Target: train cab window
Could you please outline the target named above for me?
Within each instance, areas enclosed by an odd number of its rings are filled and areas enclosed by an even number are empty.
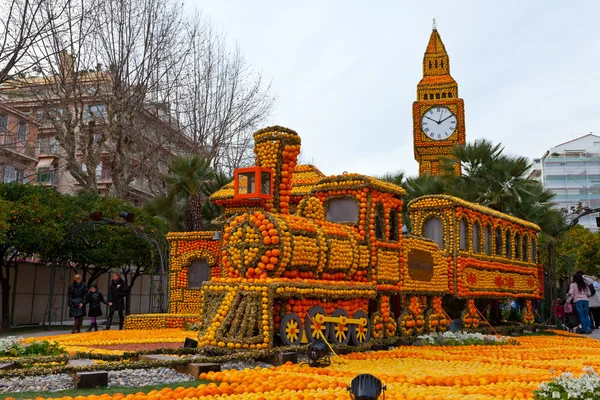
[[[460,250],[464,250],[464,251],[468,250],[468,224],[466,219],[464,218],[460,218],[459,228],[460,246]]]
[[[430,217],[424,222],[423,227],[423,232],[422,236],[431,239],[438,245],[440,249],[444,249],[443,227],[442,222],[439,218],[435,217]]]
[[[473,252],[478,253],[481,251],[480,245],[481,241],[480,228],[480,223],[476,221],[473,225],[472,228],[472,248]]]
[[[515,235],[515,259],[520,260],[521,258],[521,238],[519,233],[517,232]]]
[[[338,223],[345,222],[357,223],[359,220],[359,204],[355,200],[347,198],[336,198],[338,199],[333,199],[328,202],[326,218],[328,222],[334,222]]]
[[[398,222],[398,218],[399,214],[397,210],[393,209],[391,209],[389,215],[390,241],[398,241],[399,235]]]
[[[203,282],[208,281],[210,277],[210,268],[206,260],[194,260],[188,268],[188,288],[190,289],[201,288]]]
[[[511,258],[512,256],[512,248],[511,235],[511,231],[508,229],[507,228],[505,235],[505,257],[507,258]]]
[[[492,241],[491,234],[491,226],[487,225],[485,226],[484,235],[485,254],[490,255],[492,254],[491,245],[491,239]]]
[[[502,254],[502,236],[501,229],[499,226],[495,231],[495,255],[497,256],[501,256]]]
[[[522,239],[522,257],[523,261],[527,262],[528,260],[528,238],[525,234]]]
[[[537,248],[536,244],[536,240],[537,239],[533,238],[531,240],[531,262],[535,263],[536,261],[536,252]]]
[[[381,240],[385,240],[384,212],[383,205],[380,203],[378,203],[375,209],[375,218],[374,222],[375,228],[375,233],[376,239]]]

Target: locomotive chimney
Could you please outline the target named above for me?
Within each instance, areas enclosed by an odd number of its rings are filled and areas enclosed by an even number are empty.
[[[273,170],[273,195],[272,200],[266,201],[266,211],[289,214],[289,205],[292,189],[292,179],[300,149],[301,139],[295,131],[281,126],[272,126],[260,130],[254,133],[255,145],[254,150],[256,157],[255,165]]]

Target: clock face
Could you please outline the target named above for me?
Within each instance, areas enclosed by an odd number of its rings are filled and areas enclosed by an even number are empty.
[[[457,128],[457,118],[448,108],[441,106],[434,106],[427,111],[422,117],[421,126],[423,132],[432,140],[444,140],[450,138]]]

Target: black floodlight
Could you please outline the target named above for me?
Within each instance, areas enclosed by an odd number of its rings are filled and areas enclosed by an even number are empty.
[[[186,338],[184,344],[183,348],[197,348],[198,344],[199,343],[195,340],[190,338]]]
[[[600,227],[600,217],[596,217],[596,226],[599,227]]]
[[[385,394],[386,386],[382,384],[381,380],[370,374],[360,374],[353,379],[347,389],[350,393],[352,400],[377,400],[383,391],[383,399],[385,399]]]
[[[320,339],[309,344],[308,349],[309,365],[312,367],[321,367],[330,365],[330,352],[329,347],[325,341]]]
[[[101,221],[102,217],[102,212],[96,211],[95,211],[90,214],[90,219],[94,221]]]
[[[119,216],[129,223],[132,223],[134,220],[134,213],[122,211],[119,214]]]

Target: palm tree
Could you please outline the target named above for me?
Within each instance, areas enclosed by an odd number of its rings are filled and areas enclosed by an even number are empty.
[[[167,198],[174,204],[182,200],[185,205],[185,209],[183,217],[185,227],[187,231],[199,231],[204,229],[204,224],[202,212],[203,204],[208,199],[207,186],[215,177],[215,173],[210,164],[210,160],[197,156],[191,158],[187,158],[179,156],[174,159],[169,166],[170,174],[165,180],[169,187]]]

